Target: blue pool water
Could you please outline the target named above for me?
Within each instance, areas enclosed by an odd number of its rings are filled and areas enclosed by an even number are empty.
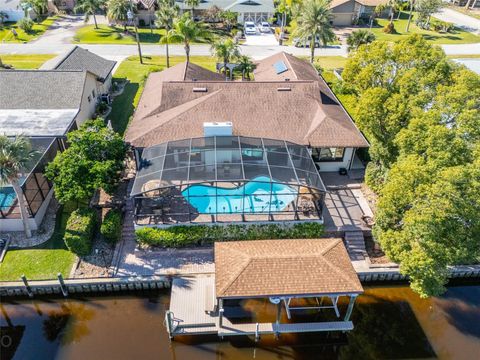
[[[264,176],[260,176],[247,183],[242,186],[235,188],[226,188],[204,185],[192,185],[181,193],[199,213],[239,213],[243,212],[252,213],[257,213],[273,211],[280,211],[287,207],[297,196],[297,190],[287,185],[273,182],[269,183],[270,179]]]
[[[0,209],[3,210],[8,210],[13,204],[15,200],[16,196],[14,191],[12,187],[4,187],[0,188]]]

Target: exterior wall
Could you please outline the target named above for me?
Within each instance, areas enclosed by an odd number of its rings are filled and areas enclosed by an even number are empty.
[[[138,10],[137,17],[137,24],[139,25],[140,20],[143,20],[145,23],[145,25],[150,25],[150,22],[152,22],[152,26],[155,20],[155,16],[154,9],[150,9],[152,10]]]
[[[348,169],[349,168],[352,157],[353,152],[353,148],[345,148],[345,150],[343,160],[338,162],[334,161],[316,162],[320,167],[319,172],[337,172],[340,168],[344,168]]]
[[[105,94],[109,92],[112,84],[112,74],[110,74],[104,82],[104,83],[97,81],[97,97],[98,99],[100,95]]]
[[[332,11],[332,24],[336,26],[348,26],[352,24],[354,14],[355,4],[356,4],[354,0],[350,0],[350,1],[335,7],[331,9]]]
[[[82,96],[82,99],[79,112],[75,118],[78,127],[82,124],[87,120],[91,118],[91,117],[95,111],[95,109],[97,102],[98,95],[97,86],[97,81],[94,75],[87,73],[87,75]],[[92,95],[93,90],[95,91],[95,99]]]
[[[53,196],[53,188],[52,188],[46,198],[37,212],[34,218],[29,218],[30,230],[37,230],[41,224],[45,214],[48,208],[48,206]],[[6,218],[4,219],[0,219],[0,232],[15,231],[23,231],[23,223],[21,219],[10,219]]]

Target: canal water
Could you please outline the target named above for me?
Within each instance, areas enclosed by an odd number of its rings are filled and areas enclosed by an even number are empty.
[[[164,324],[164,313],[168,306],[169,296],[168,292],[108,297],[88,297],[72,299],[45,299],[4,301],[0,307],[1,343],[1,359],[87,359],[91,360],[102,359],[174,359],[178,360],[215,359],[404,359],[480,359],[480,284],[451,286],[446,294],[439,298],[421,299],[406,286],[384,287],[367,287],[365,294],[358,298],[352,318],[355,325],[355,330],[345,334],[335,333],[282,335],[278,340],[271,336],[265,336],[257,344],[249,337],[227,338],[222,341],[215,336],[189,337],[178,337],[170,344]],[[244,310],[257,314],[253,317],[259,321],[269,318],[274,310],[267,300],[252,300],[242,303]],[[313,321],[317,315],[312,313],[307,315]]]

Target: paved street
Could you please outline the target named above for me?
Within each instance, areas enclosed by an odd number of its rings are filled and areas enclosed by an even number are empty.
[[[433,15],[433,16],[443,21],[450,22],[463,29],[475,33],[480,33],[480,20],[470,16],[461,13],[452,9],[445,8],[438,12]]]

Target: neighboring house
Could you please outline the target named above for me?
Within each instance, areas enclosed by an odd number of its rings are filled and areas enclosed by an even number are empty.
[[[24,135],[30,138],[33,148],[41,154],[27,167],[21,175],[21,183],[30,216],[30,225],[33,230],[37,229],[41,222],[53,194],[52,183],[46,180],[43,174],[45,165],[54,158],[57,152],[65,149],[65,135],[70,131],[75,129],[92,116],[95,110],[97,93],[96,76],[86,71],[77,71],[8,70],[0,72],[0,132],[8,136]],[[11,186],[0,187],[0,231],[22,231],[23,227],[17,201]]]
[[[158,6],[156,0],[133,0],[133,2],[136,6],[137,12],[136,11],[138,25],[142,26],[147,25],[154,25],[155,19],[155,13],[158,9]]]
[[[20,20],[25,17],[25,12],[21,6],[21,0],[0,0],[0,11],[6,13],[8,17],[4,22],[16,22]],[[28,16],[34,20],[36,17],[36,13],[32,10],[28,11]]]
[[[70,51],[53,66],[53,69],[60,70],[84,70],[96,77],[96,94],[94,97],[109,93],[112,82],[112,73],[116,63],[115,61],[108,60],[80,47],[76,46]]]
[[[53,11],[61,10],[64,11],[73,11],[76,5],[76,0],[48,0],[48,7]]]
[[[161,72],[150,74],[131,123],[124,138],[135,148],[138,172],[131,195],[135,197],[137,224],[184,222],[241,221],[253,216],[257,221],[281,220],[318,220],[322,218],[323,201],[325,188],[318,172],[337,171],[341,168],[351,169],[355,158],[355,149],[370,146],[348,114],[323,79],[309,63],[286,53],[278,53],[259,62],[254,73],[256,81],[225,81],[221,75],[192,64],[182,63]]]
[[[381,4],[386,4],[388,0],[332,0],[330,7],[333,15],[332,20],[332,25],[337,26],[348,26],[353,24],[359,19],[368,19],[374,11],[377,6]],[[383,12],[389,12],[387,10]]]
[[[273,0],[202,0],[197,8],[195,6],[194,15],[201,17],[203,12],[214,6],[216,6],[225,11],[231,11],[238,14],[237,21],[241,24],[247,21],[251,21],[257,23],[268,20],[273,17],[276,11]],[[177,0],[175,1],[183,11],[189,11],[190,7],[186,5],[183,1]]]

